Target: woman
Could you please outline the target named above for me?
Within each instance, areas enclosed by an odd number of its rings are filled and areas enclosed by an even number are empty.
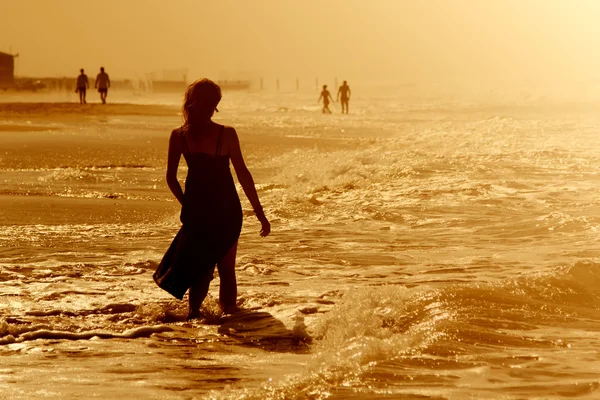
[[[236,312],[237,287],[234,267],[238,240],[242,224],[242,209],[229,166],[230,158],[238,179],[262,226],[260,235],[264,237],[270,233],[270,224],[265,216],[256,191],[253,179],[243,159],[237,134],[234,128],[216,124],[211,119],[221,99],[221,87],[207,79],[202,79],[190,85],[186,91],[183,110],[184,124],[171,133],[168,152],[167,181],[169,188],[182,206],[180,219],[183,225],[162,260],[153,277],[159,286],[181,300],[189,287],[189,319],[202,317],[200,307],[207,294],[216,263],[221,281],[219,297],[221,308],[225,314]],[[185,158],[188,168],[184,193],[177,178],[177,171],[181,155]]]

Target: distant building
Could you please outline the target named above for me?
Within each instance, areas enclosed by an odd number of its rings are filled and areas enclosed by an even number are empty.
[[[14,55],[9,54],[0,52],[0,88],[4,88],[13,87],[15,82],[14,75]]]
[[[148,74],[149,86],[153,92],[175,92],[182,93],[188,88],[187,77],[187,69],[166,69],[161,71],[152,72]]]
[[[181,93],[185,91],[188,87],[188,83],[183,80],[179,81],[161,80],[152,80],[151,83],[152,90],[155,92],[172,92]]]

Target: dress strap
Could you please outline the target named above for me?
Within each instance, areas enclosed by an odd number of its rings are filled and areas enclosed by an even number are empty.
[[[184,152],[184,156],[186,153],[187,155],[191,154],[189,150],[188,143],[187,145],[186,135],[184,134],[185,135],[181,135],[182,140],[186,151],[188,153]]]
[[[224,128],[224,127],[222,124],[218,135],[215,156],[219,156],[221,151],[222,140],[222,136]]]

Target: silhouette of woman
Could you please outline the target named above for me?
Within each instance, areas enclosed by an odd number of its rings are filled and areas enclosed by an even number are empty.
[[[173,130],[170,137],[168,154],[167,181],[169,188],[182,206],[180,218],[182,226],[163,258],[153,277],[159,286],[180,300],[189,288],[189,319],[202,317],[200,307],[207,294],[216,263],[221,281],[219,297],[221,308],[225,314],[236,312],[237,286],[234,267],[238,240],[242,225],[242,209],[229,166],[230,158],[240,183],[262,225],[260,235],[267,236],[270,232],[270,224],[265,216],[256,191],[253,178],[246,166],[241,151],[237,134],[234,128],[216,124],[211,119],[221,98],[221,88],[209,79],[201,79],[190,85],[186,91],[183,112],[184,122],[182,126]],[[177,171],[181,155],[185,158],[188,168],[184,193],[177,178]]]

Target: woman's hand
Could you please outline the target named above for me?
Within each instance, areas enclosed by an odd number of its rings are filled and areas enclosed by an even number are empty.
[[[261,223],[261,228],[260,235],[261,237],[265,237],[269,235],[271,230],[270,222],[265,218],[260,221]]]

